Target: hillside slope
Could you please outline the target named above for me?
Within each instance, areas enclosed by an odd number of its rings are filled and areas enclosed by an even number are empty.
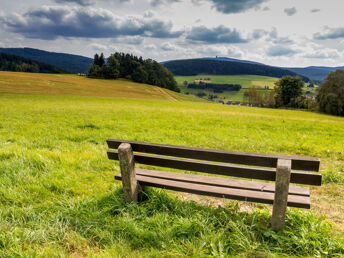
[[[15,55],[3,53],[0,53],[0,71],[13,71],[24,72],[45,73],[68,73],[68,72],[49,64],[42,63],[34,60]]]
[[[37,49],[29,48],[0,48],[0,52],[5,53],[12,54],[20,56],[38,61],[56,66],[71,73],[87,73],[90,65],[93,61],[93,59],[87,57],[76,55],[62,53],[50,52]]]
[[[40,94],[69,95],[77,95],[107,97],[121,98],[138,99],[166,100],[179,101],[198,101],[204,102],[206,101],[198,98],[177,93],[171,93],[171,91],[150,85],[137,83],[123,79],[113,80],[91,79],[85,77],[74,75],[37,74],[30,73],[0,72],[0,93],[17,93]]]
[[[296,76],[297,74],[291,71],[275,67],[264,65],[246,63],[226,61],[207,60],[201,59],[191,59],[185,60],[172,61],[164,64],[170,71],[176,75],[181,76],[189,76],[201,74],[218,75],[257,75],[273,77],[279,78],[283,76],[288,75]],[[302,76],[304,81],[308,82],[309,78]]]

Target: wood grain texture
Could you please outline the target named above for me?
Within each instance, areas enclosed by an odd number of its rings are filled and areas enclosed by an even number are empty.
[[[231,179],[220,177],[213,177],[200,175],[190,174],[185,174],[162,171],[135,168],[136,175],[152,177],[170,180],[200,184],[241,189],[263,192],[268,192],[275,193],[275,183],[259,182],[251,181],[247,180]],[[309,187],[304,187],[300,186],[290,185],[289,188],[289,194],[295,195],[306,196],[310,196],[310,191]]]
[[[319,171],[320,159],[312,157],[288,156],[278,155],[262,154],[243,152],[239,152],[209,149],[178,146],[143,142],[112,139],[107,140],[108,147],[116,150],[121,143],[130,143],[134,152],[138,152],[177,157],[210,161],[257,166],[270,167],[277,168],[277,159],[288,159],[292,160],[292,169],[296,170],[315,171]]]
[[[278,159],[276,174],[275,195],[274,199],[272,217],[271,224],[273,231],[278,231],[284,228],[285,222],[287,204],[290,180],[291,166],[291,160]]]
[[[196,183],[182,182],[173,180],[169,180],[147,176],[137,175],[137,179],[140,185],[144,186],[148,186],[177,191],[203,195],[223,198],[237,200],[253,202],[269,204],[273,204],[274,198],[274,193],[266,192],[262,192],[246,190],[230,188],[215,186],[195,184]],[[310,209],[310,198],[306,196],[289,195],[287,205],[291,207]],[[114,179],[121,180],[121,175],[116,175]]]
[[[264,180],[271,181],[275,181],[276,176],[276,172],[274,169],[258,168],[247,167],[214,163],[189,160],[158,156],[149,155],[141,154],[134,154],[136,163],[155,166],[165,167],[189,171],[201,172],[206,173],[230,176],[234,177],[254,179]],[[311,185],[321,185],[322,175],[317,173],[299,172],[293,171],[291,174],[291,178],[290,182],[293,183]],[[107,152],[108,158],[114,160],[118,160],[118,155],[117,151],[111,151],[111,150]]]
[[[123,143],[119,146],[118,151],[118,157],[119,157],[121,173],[124,196],[125,201],[129,203],[132,202],[137,202],[138,198],[138,190],[139,186],[136,178],[135,171],[135,165],[134,156],[130,144],[126,143]]]

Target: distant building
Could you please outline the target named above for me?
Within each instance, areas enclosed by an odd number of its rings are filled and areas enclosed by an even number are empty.
[[[224,104],[224,101],[220,100],[217,102],[220,104]]]
[[[232,105],[234,103],[231,101],[227,101],[226,105],[227,104],[228,105]]]

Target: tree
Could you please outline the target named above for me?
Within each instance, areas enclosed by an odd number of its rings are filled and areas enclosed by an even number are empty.
[[[183,84],[186,88],[188,86],[188,82],[185,80],[183,83]]]
[[[99,76],[100,70],[101,70],[99,66],[93,63],[90,66],[88,73],[88,76],[92,78],[98,78]]]
[[[141,83],[143,83],[147,82],[148,78],[148,75],[144,69],[145,68],[141,65],[139,65],[134,71],[134,73],[133,71],[131,78],[132,76],[133,81]]]
[[[107,60],[107,74],[108,78],[113,79],[115,79],[119,77],[120,73],[119,68],[120,68],[120,64],[117,58],[113,55],[111,55]]]
[[[99,56],[97,53],[94,55],[94,59],[93,63],[97,65],[99,65]]]
[[[317,101],[319,105],[320,110],[326,113],[335,115],[344,116],[344,70],[336,70],[335,72],[331,72],[326,78],[324,83],[322,84],[317,92]]]
[[[105,59],[103,54],[102,52],[99,58],[99,62],[98,60],[99,63],[98,64],[101,68],[105,63]]]
[[[96,78],[105,78],[110,79],[123,78],[130,79],[137,82],[150,84],[175,91],[180,93],[180,90],[176,82],[172,73],[166,68],[157,62],[153,60],[149,59],[145,60],[141,57],[138,57],[131,54],[120,53],[116,52],[110,56],[106,61],[102,52],[100,56],[97,53],[94,57],[94,61],[90,67],[89,72],[89,77]]]
[[[302,81],[301,77],[297,76],[293,77],[293,76],[286,75],[288,76],[284,76],[275,83],[275,87],[276,93],[275,98],[277,107],[297,107],[299,106],[298,102],[301,98],[302,94],[302,90],[304,86],[304,82]]]

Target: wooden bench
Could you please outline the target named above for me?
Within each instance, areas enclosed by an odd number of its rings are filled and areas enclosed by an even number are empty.
[[[196,148],[114,139],[107,139],[108,148],[117,150],[109,150],[107,154],[109,159],[120,161],[121,174],[114,176],[118,180],[122,180],[124,197],[127,202],[137,201],[137,195],[142,186],[149,186],[196,194],[260,203],[273,204],[271,227],[277,231],[284,227],[286,206],[310,209],[310,191],[309,187],[288,184],[293,183],[307,185],[321,185],[322,175],[318,173],[303,172],[306,171],[319,171],[320,158],[260,154]],[[176,169],[250,179],[269,181],[276,181],[276,183],[270,183],[259,181],[246,180],[190,174],[175,173],[135,168],[135,163]],[[290,171],[293,169],[302,171]],[[245,165],[240,166],[234,164]]]

